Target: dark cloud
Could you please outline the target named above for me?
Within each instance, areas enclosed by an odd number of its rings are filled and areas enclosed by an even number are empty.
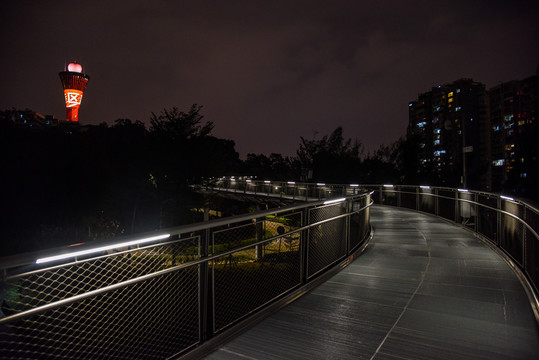
[[[151,113],[173,105],[186,109],[193,103],[203,104],[206,119],[215,122],[215,135],[235,140],[239,153],[255,152],[293,154],[301,138],[329,133],[338,126],[344,126],[345,136],[359,139],[371,150],[395,140],[404,133],[407,122],[407,102],[433,86],[468,76],[489,86],[534,74],[539,60],[539,39],[535,16],[539,7],[534,2],[470,1],[435,2],[429,1],[159,1],[144,0],[107,2],[85,1],[72,2],[58,1],[45,2],[4,0],[1,4],[0,108],[31,108],[42,113],[64,117],[62,89],[57,75],[67,61],[79,61],[91,78],[80,111],[81,121],[89,123],[111,122],[120,117],[147,121]]]

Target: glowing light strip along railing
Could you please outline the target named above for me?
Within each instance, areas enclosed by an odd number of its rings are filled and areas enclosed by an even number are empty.
[[[95,248],[68,253],[51,256],[37,259],[35,263],[40,264],[60,260],[79,257],[79,256],[86,255],[129,246],[139,245],[150,242],[169,238],[171,234],[165,234],[136,240],[103,246]]]

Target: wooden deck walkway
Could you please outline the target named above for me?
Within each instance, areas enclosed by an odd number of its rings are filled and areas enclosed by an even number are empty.
[[[468,232],[434,217],[400,209],[375,206],[371,211],[374,236],[367,250],[350,265],[326,282],[207,356],[207,360],[234,359],[373,359],[381,360],[414,359],[539,359],[539,330],[524,290],[516,276],[500,256]]]

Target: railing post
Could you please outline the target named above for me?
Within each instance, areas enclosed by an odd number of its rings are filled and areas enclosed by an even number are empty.
[[[499,248],[501,243],[502,221],[502,216],[500,211],[497,211],[497,225],[496,244]],[[501,210],[501,199],[498,195],[497,200],[497,209],[500,210]]]
[[[350,243],[351,239],[351,231],[350,227],[351,223],[351,219],[350,216],[346,216],[345,221],[345,228],[346,234],[345,232],[346,244],[346,252],[347,256],[350,255],[351,245]],[[347,200],[346,202],[346,206],[345,210],[347,214],[350,214],[352,209],[352,200]]]
[[[300,240],[300,275],[301,283],[303,284],[307,283],[308,271],[308,257],[309,235],[309,229],[304,229],[306,230],[301,231]],[[301,213],[302,218],[301,221],[301,226],[303,227],[309,225],[309,219],[308,217],[309,213],[308,208],[305,208]]]
[[[199,338],[202,343],[213,336],[213,301],[212,276],[208,262],[208,261],[201,263],[199,269]],[[209,256],[210,228],[204,230],[201,241],[201,254],[202,259]]]
[[[435,197],[435,215],[438,216],[439,216],[439,195],[438,188],[436,188],[434,189]]]
[[[419,211],[420,201],[419,196],[420,198],[420,193],[419,189],[421,189],[417,186],[415,186],[416,198],[416,211]]]
[[[474,205],[475,209],[474,230],[477,235],[478,232],[479,212],[478,201],[478,193],[474,193]]]
[[[254,219],[255,225],[255,241],[257,242],[263,240],[264,236],[264,221],[260,221],[259,219]],[[261,245],[256,245],[255,249],[256,255],[256,259],[259,260],[263,257],[263,251],[264,245],[259,244]]]
[[[459,223],[456,221],[460,220],[458,218],[460,202],[459,195],[459,190],[455,191],[455,198],[454,215],[454,219],[453,219],[455,223]]]
[[[528,273],[527,268],[527,259],[526,254],[527,254],[526,250],[527,240],[526,233],[527,233],[525,224],[527,223],[527,208],[525,205],[521,205],[523,206],[523,217],[524,223],[522,223],[522,260],[522,266],[525,271],[525,273]]]

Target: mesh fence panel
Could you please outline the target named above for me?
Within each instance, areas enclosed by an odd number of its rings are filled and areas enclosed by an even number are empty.
[[[188,269],[174,272],[131,285],[119,289],[40,313],[35,316],[0,325],[0,350],[5,358],[20,359],[44,359],[48,358],[65,359],[159,359],[176,354],[198,342],[198,266]]]
[[[307,272],[309,278],[339,259],[346,254],[346,231],[345,227],[346,221],[344,217],[321,224],[309,229],[308,244],[308,267]],[[339,203],[334,205],[326,206],[309,210],[309,223],[311,224],[343,214],[345,212],[344,203]]]
[[[458,192],[459,201],[457,203],[457,218],[459,223],[471,229],[475,229],[475,227],[477,216],[477,205],[473,202],[475,202],[474,194],[465,192]]]
[[[262,306],[300,284],[300,269],[299,248],[279,253],[266,254],[263,258],[257,258],[255,247],[230,255],[236,262],[217,261],[212,265],[214,284],[214,331],[218,332]]]
[[[478,222],[477,231],[488,238],[493,244],[497,244],[497,211],[484,207],[478,205]],[[479,194],[477,199],[479,203],[493,208],[497,208],[497,197],[485,194]]]
[[[501,219],[501,228],[500,247],[503,249],[521,266],[523,265],[523,244],[522,240],[524,237],[523,225],[516,219],[508,215],[502,214]],[[521,218],[523,217],[523,207],[520,205],[506,200],[502,205],[502,209],[511,213]]]
[[[294,231],[302,226],[302,215],[300,211],[287,214],[270,215],[258,220],[253,224],[258,241],[273,238],[264,243],[217,258],[212,265],[214,282],[215,318],[214,331],[220,331],[256,309],[300,284],[300,233]],[[232,243],[237,243],[237,236],[242,239],[247,236],[245,230],[241,233],[232,229],[218,233],[220,237]],[[252,234],[252,229],[247,232]]]
[[[2,309],[5,315],[11,315],[40,306],[132,279],[190,261],[198,259],[199,255],[199,237],[175,241],[168,244],[115,254],[72,264],[67,266],[45,269],[7,278],[2,286],[8,294],[9,301],[5,301]]]
[[[221,230],[217,230],[213,232],[213,237],[212,246],[209,251],[210,254],[218,254],[238,248],[238,247],[251,244],[257,241],[257,230],[256,223],[250,222],[252,223],[232,227]],[[258,240],[264,239],[262,238]]]
[[[368,208],[360,212],[353,214],[350,218],[349,232],[350,242],[350,249],[353,250],[365,240],[370,231],[370,227],[368,222],[370,214],[370,210]],[[370,197],[366,197],[355,201],[352,204],[352,211],[358,211],[362,208],[366,206],[370,201]]]
[[[443,217],[452,221],[455,221],[455,192],[447,190],[439,190],[438,193],[439,198],[438,199],[438,216]]]
[[[535,287],[535,291],[539,291],[539,240],[535,236],[530,230],[526,228],[525,239],[526,239],[525,246],[526,261],[525,265],[525,269],[532,282]],[[525,208],[526,222],[533,228],[536,233],[539,232],[539,214],[531,208]]]
[[[419,202],[419,210],[425,212],[432,214],[436,214],[435,206],[436,200],[435,196],[432,195],[432,190],[428,189],[420,189]]]
[[[401,207],[407,208],[415,210],[417,209],[416,191],[415,187],[402,187],[400,188],[401,194]]]
[[[398,194],[395,190],[391,189],[382,188],[382,192],[381,190],[382,196],[382,204],[387,205],[394,206],[398,206]]]

